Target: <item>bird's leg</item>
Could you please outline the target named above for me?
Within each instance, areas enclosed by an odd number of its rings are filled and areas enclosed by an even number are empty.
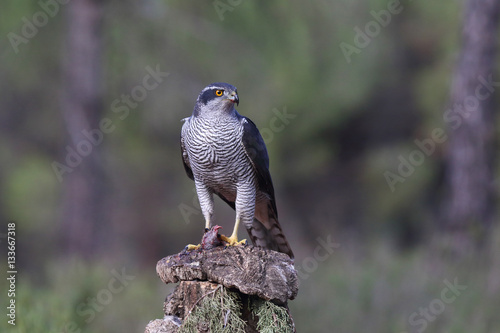
[[[214,207],[213,192],[203,184],[198,181],[195,182],[196,190],[203,215],[205,219],[205,229],[210,229],[214,213]]]
[[[241,221],[245,225],[251,225],[254,217],[255,207],[255,189],[254,185],[250,183],[251,184],[241,184],[238,186],[236,198],[235,203],[236,219],[232,235],[230,237],[222,236],[221,235],[221,239],[226,242],[231,246],[238,245],[246,244],[246,238],[238,242],[238,229]]]
[[[200,204],[200,207],[202,211],[203,215],[205,219],[205,232],[210,229],[213,216],[214,209],[213,192],[200,182],[195,181],[196,190]],[[184,248],[188,251],[190,251],[201,248],[201,244],[195,245],[189,244]]]
[[[229,237],[222,235],[220,236],[223,241],[227,242],[229,246],[242,245],[246,244],[246,239],[244,239],[240,241],[238,241],[238,230],[240,222],[240,218],[237,218],[235,222],[235,224],[232,235]]]

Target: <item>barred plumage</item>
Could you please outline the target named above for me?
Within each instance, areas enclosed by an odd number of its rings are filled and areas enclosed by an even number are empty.
[[[184,166],[189,177],[194,180],[200,204],[206,223],[206,228],[210,228],[213,217],[213,194],[217,194],[236,211],[236,221],[233,233],[229,238],[230,242],[237,242],[237,233],[239,222],[243,223],[255,245],[283,252],[293,258],[293,254],[278,222],[273,186],[268,168],[269,160],[263,139],[252,121],[238,114],[234,107],[239,101],[236,88],[226,83],[215,83],[204,88],[198,97],[192,116],[184,120],[181,135],[181,147]]]

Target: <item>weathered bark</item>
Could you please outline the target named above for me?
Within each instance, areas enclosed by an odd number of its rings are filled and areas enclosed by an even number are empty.
[[[161,259],[157,265],[157,272],[161,280],[167,284],[181,281],[174,291],[167,298],[164,304],[165,319],[151,321],[146,329],[146,333],[165,333],[176,332],[188,316],[192,315],[204,298],[209,297],[222,287],[237,293],[241,310],[240,318],[245,322],[245,332],[257,332],[258,319],[252,311],[251,306],[257,300],[271,301],[287,310],[286,301],[296,297],[298,290],[298,284],[297,273],[290,258],[285,254],[252,246],[239,246],[226,248],[221,246],[208,250],[197,250],[189,252],[184,252]],[[201,320],[198,331],[203,333],[208,324]],[[288,312],[290,320],[290,331],[294,331],[293,322]]]
[[[100,154],[100,145],[103,140],[96,131],[103,116],[103,100],[101,60],[102,56],[102,29],[104,9],[104,1],[92,0],[74,0],[66,6],[67,32],[65,46],[63,70],[64,84],[61,106],[68,134],[68,141],[63,150],[62,159],[65,165],[71,168],[71,172],[64,173],[61,180],[64,186],[64,196],[62,218],[63,222],[62,235],[66,249],[70,252],[77,253],[87,256],[97,252],[106,231],[105,206],[105,195],[104,191],[106,178]],[[71,165],[68,165],[68,154],[72,150]],[[89,139],[89,133],[93,134],[93,139]],[[86,130],[87,136],[82,132]]]
[[[163,309],[166,316],[174,316],[178,318],[185,318],[187,314],[191,311],[204,295],[208,295],[214,291],[219,285],[215,283],[207,281],[183,281],[176,287],[175,291],[168,295],[164,303]]]
[[[149,322],[145,330],[145,333],[176,333],[178,330],[180,323],[176,321],[177,319],[170,317],[167,316],[163,319],[156,319]]]
[[[442,214],[446,231],[451,235],[453,246],[457,250],[462,251],[481,240],[495,216],[495,195],[493,182],[495,126],[495,110],[493,94],[498,85],[486,85],[489,80],[497,81],[494,71],[497,48],[498,26],[500,7],[500,2],[496,0],[467,0],[465,4],[462,48],[452,85],[450,106],[454,117],[450,122],[449,137],[450,137],[446,159],[446,175],[445,184],[447,192]]]
[[[235,288],[247,295],[255,295],[265,300],[269,300],[283,304],[289,299],[294,299],[298,291],[298,282],[297,275],[290,258],[285,254],[252,246],[241,247],[241,246],[225,248],[221,246],[207,251],[194,251],[167,257],[159,261],[157,265],[157,271],[161,280],[166,283],[175,283],[179,281],[191,281],[195,280],[216,282],[228,288]]]

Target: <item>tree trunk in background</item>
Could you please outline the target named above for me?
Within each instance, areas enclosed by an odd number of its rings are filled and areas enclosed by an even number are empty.
[[[462,37],[462,49],[452,84],[450,109],[454,118],[448,118],[450,127],[449,134],[450,139],[446,159],[446,173],[445,184],[447,192],[443,207],[444,226],[451,237],[452,245],[456,250],[465,251],[469,246],[482,240],[495,215],[494,168],[495,115],[494,90],[497,90],[499,85],[494,83],[500,81],[499,77],[494,71],[496,56],[500,2],[496,0],[466,0],[464,10],[464,23]],[[493,81],[493,85],[486,83]]]
[[[62,231],[63,243],[69,252],[89,257],[99,251],[107,226],[105,215],[105,183],[106,179],[100,151],[102,141],[97,132],[92,130],[99,129],[99,124],[103,116],[103,109],[102,72],[101,68],[102,56],[102,33],[104,1],[94,0],[72,0],[67,6],[67,32],[65,44],[63,69],[64,81],[64,87],[62,99],[62,110],[69,136],[69,141],[65,147],[64,156],[68,156],[68,146],[73,152],[73,160],[77,165],[72,168],[72,172],[65,174],[63,179],[64,193],[62,219]],[[93,140],[89,140],[89,133],[94,133]],[[74,156],[76,153],[80,158]]]

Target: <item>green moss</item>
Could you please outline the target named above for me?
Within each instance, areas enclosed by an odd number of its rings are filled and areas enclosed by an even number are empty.
[[[200,329],[207,330],[214,333],[231,332],[245,332],[245,322],[240,318],[241,314],[241,300],[238,294],[230,291],[221,286],[205,296],[199,302],[194,310],[188,314],[178,332],[189,333],[195,333],[200,331]]]
[[[257,328],[259,332],[264,333],[282,332],[283,333],[293,332],[293,322],[289,315],[288,311],[283,307],[277,305],[269,301],[265,301],[260,299],[255,299],[250,306],[253,313],[258,317],[258,321]]]
[[[215,333],[230,332],[245,332],[246,323],[241,317],[243,302],[238,293],[233,292],[222,286],[220,286],[213,291],[205,295],[196,305],[194,310],[188,314],[178,332],[181,333],[196,333],[200,331],[207,331]],[[284,333],[293,332],[293,322],[286,309],[269,301],[265,301],[257,297],[248,297],[248,308],[252,313],[253,317],[257,319],[257,328],[259,332],[269,333],[276,332]]]

